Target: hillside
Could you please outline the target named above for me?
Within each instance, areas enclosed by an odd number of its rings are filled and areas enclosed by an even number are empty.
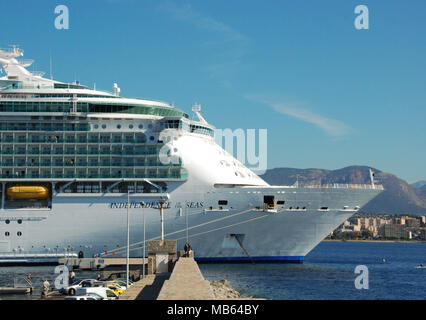
[[[381,171],[373,168],[376,181],[384,186],[385,191],[361,208],[361,212],[373,214],[385,213],[394,214],[426,214],[426,190],[418,189],[392,174]],[[268,170],[261,177],[267,182],[272,185],[293,185],[298,179],[299,185],[308,184],[347,183],[366,184],[370,184],[369,167],[363,166],[352,166],[336,170],[312,169],[277,168]]]

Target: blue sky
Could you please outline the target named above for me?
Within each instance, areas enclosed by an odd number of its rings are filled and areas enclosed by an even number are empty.
[[[268,167],[324,168],[335,169],[355,164],[366,165],[395,174],[411,183],[426,178],[426,89],[426,41],[426,1],[414,0],[407,2],[391,0],[334,0],[270,1],[235,0],[175,1],[147,0],[35,1],[17,0],[0,2],[0,47],[17,44],[25,50],[25,58],[37,60],[30,70],[49,70],[49,57],[52,56],[54,79],[66,82],[77,80],[84,84],[111,91],[113,82],[118,82],[123,96],[150,98],[174,102],[175,106],[188,112],[195,101],[202,104],[204,117],[218,128],[268,129]],[[70,11],[70,30],[57,30],[54,25],[56,5],[67,5]],[[358,30],[354,27],[355,7],[362,4],[369,8],[369,30]]]

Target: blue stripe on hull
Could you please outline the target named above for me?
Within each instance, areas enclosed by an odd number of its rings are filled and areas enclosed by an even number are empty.
[[[304,259],[304,256],[260,256],[256,257],[251,257],[251,260],[247,257],[195,257],[195,260],[200,263],[229,263],[236,262],[234,263],[246,262],[250,262],[252,260],[258,262],[285,263],[303,263]]]

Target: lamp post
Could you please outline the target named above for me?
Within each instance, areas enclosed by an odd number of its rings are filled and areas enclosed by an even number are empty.
[[[126,264],[126,281],[127,289],[129,286],[129,248],[130,244],[129,233],[130,232],[129,229],[130,224],[129,221],[129,210],[130,202],[129,197],[130,199],[130,193],[128,188],[127,210],[127,245]]]
[[[190,242],[189,241],[188,230],[188,201],[185,201],[185,206],[186,222],[186,243]]]
[[[160,206],[161,222],[161,240],[163,244],[164,242],[164,210],[163,206],[164,202],[162,199],[160,202]]]
[[[146,242],[146,238],[145,233],[146,235],[145,218],[145,212],[144,208],[145,204],[142,200],[140,203],[142,207],[143,219],[143,260],[142,277],[144,280],[145,276],[145,254]]]

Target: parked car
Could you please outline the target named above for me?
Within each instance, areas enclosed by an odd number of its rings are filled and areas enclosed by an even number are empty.
[[[86,296],[90,296],[95,298],[97,300],[109,300],[106,298],[104,299],[102,296],[94,292],[90,292],[86,294],[88,295]]]
[[[104,300],[113,300],[118,299],[118,295],[112,290],[106,287],[87,287],[83,288],[78,288],[77,291],[77,295],[81,296],[82,295],[88,295],[95,296],[95,295],[99,296]]]
[[[93,296],[89,295],[84,295],[82,296],[67,296],[66,295],[65,300],[100,300]]]
[[[118,284],[114,282],[107,282],[107,287],[116,293],[118,296],[123,293],[126,289],[125,287],[122,287]]]
[[[127,284],[125,280],[117,279],[113,280],[108,282],[110,282],[118,284],[119,286],[124,288],[127,289]],[[129,280],[129,286],[132,286],[134,283]]]
[[[65,288],[60,289],[60,292],[67,294],[72,296],[75,295],[78,288],[91,287],[96,287],[105,286],[104,282],[93,279],[86,279],[82,280],[77,280],[73,283],[67,287]]]

